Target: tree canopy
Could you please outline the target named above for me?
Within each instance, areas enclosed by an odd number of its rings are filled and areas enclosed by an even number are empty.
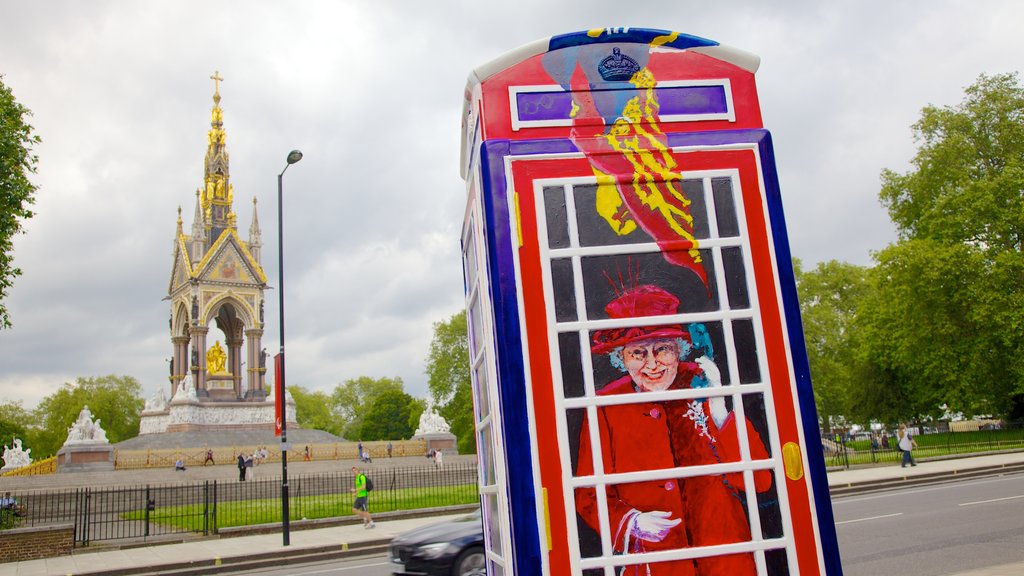
[[[370,408],[374,403],[377,397],[389,391],[404,393],[402,378],[380,378],[376,379],[365,376],[360,376],[346,381],[336,386],[331,395],[330,399],[334,414],[339,419],[344,437],[349,440],[360,440],[364,421]]]
[[[23,408],[20,401],[12,402],[8,402],[0,403],[0,445],[12,446],[14,436],[25,441],[32,424],[33,420],[31,412]],[[25,447],[30,447],[26,442]]]
[[[415,400],[408,394],[399,390],[389,389],[378,394],[368,409],[362,423],[359,436],[364,440],[407,439],[413,435],[414,429],[410,421],[410,416]]]
[[[863,424],[941,418],[953,413],[1017,417],[1024,412],[1024,297],[1024,257],[1021,252],[1024,235],[1024,91],[1016,74],[982,76],[966,90],[963,101],[951,107],[925,106],[912,131],[919,148],[907,172],[882,171],[879,197],[899,232],[899,240],[873,255],[875,266],[865,269],[836,262],[823,263],[811,272],[796,271],[802,315],[818,411],[825,427],[836,417]]]
[[[88,406],[94,418],[98,419],[110,442],[115,443],[138,435],[140,418],[144,403],[141,397],[142,388],[138,381],[130,376],[107,375],[100,377],[78,377],[74,383],[65,383],[60,389],[44,398],[33,412],[39,429],[33,445],[33,458],[40,458],[55,454],[67,438],[69,428],[78,417],[83,407]]]
[[[31,111],[16,101],[11,89],[3,83],[3,75],[0,75],[0,330],[11,326],[10,316],[4,301],[15,279],[22,271],[13,264],[13,237],[22,231],[22,222],[35,215],[28,207],[33,204],[37,187],[28,176],[36,172],[37,156],[33,154],[33,147],[41,141],[26,120],[31,115]]]
[[[287,390],[292,396],[296,404],[296,416],[298,424],[303,428],[322,430],[338,436],[343,436],[342,422],[335,415],[332,409],[331,395],[321,391],[309,391],[300,386],[292,385],[287,386]]]
[[[475,453],[475,434],[466,313],[463,309],[456,313],[447,320],[434,323],[426,370],[429,389],[438,408],[438,413],[448,422],[452,433],[456,435],[460,453]]]
[[[857,312],[868,291],[867,268],[836,261],[821,263],[812,271],[804,272],[798,261],[794,266],[800,301],[801,313],[818,415],[825,430],[845,424],[845,416],[849,415],[849,391],[854,387],[857,376],[853,343],[854,334],[852,326]]]
[[[913,129],[919,149],[906,173],[883,171],[880,198],[900,233],[899,241],[877,254],[876,285],[878,290],[872,303],[875,318],[866,320],[868,353],[899,378],[915,413],[934,415],[941,411],[940,405],[967,414],[1003,414],[1010,411],[1013,396],[1024,394],[1024,270],[1021,250],[1024,239],[1024,91],[1016,73],[982,77],[965,90],[965,98],[958,106],[926,106]]]

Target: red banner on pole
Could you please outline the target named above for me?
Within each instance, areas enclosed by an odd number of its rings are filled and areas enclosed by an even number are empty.
[[[275,398],[275,422],[274,424],[275,436],[281,436],[282,432],[282,419],[285,413],[284,404],[284,399],[282,396],[282,377],[281,362],[282,356],[280,353],[274,356],[275,378],[275,386],[274,390]]]

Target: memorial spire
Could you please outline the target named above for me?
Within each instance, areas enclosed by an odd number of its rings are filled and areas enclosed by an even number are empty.
[[[223,123],[223,112],[220,106],[219,82],[224,80],[216,71],[210,78],[216,83],[213,98],[214,103],[211,113],[211,125],[208,135],[208,147],[205,159],[204,185],[201,198],[206,224],[210,229],[209,242],[214,242],[226,228],[234,228],[236,216],[233,211],[233,189],[229,179],[229,157],[226,147],[226,134]]]

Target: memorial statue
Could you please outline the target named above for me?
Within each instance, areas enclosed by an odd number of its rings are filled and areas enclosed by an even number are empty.
[[[435,413],[432,402],[421,415],[418,426],[413,436],[436,433],[450,433],[450,427],[443,417]]]
[[[84,406],[77,420],[68,430],[68,436],[64,445],[88,442],[91,443],[109,443],[105,432],[100,425],[100,419],[93,420],[92,415],[87,406]]]
[[[192,375],[190,374],[183,379],[172,399],[172,400],[195,400],[197,397],[195,388],[193,384]]]
[[[167,400],[164,394],[163,390],[157,390],[151,398],[145,401],[144,412],[162,412],[167,410]]]
[[[16,469],[28,466],[31,462],[30,449],[22,449],[22,440],[14,438],[13,443],[13,447],[10,448],[4,444],[3,458],[4,464],[0,470],[7,471]]]
[[[218,341],[207,351],[207,371],[211,374],[227,374],[226,366],[226,354],[223,348]]]

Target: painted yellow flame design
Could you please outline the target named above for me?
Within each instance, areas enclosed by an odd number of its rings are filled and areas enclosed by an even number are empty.
[[[636,96],[627,101],[619,118],[604,137],[611,148],[623,155],[634,169],[631,186],[633,191],[643,204],[658,212],[678,235],[692,243],[689,254],[696,264],[702,261],[695,236],[688,230],[693,228],[693,218],[687,209],[692,203],[681,190],[681,174],[676,170],[677,165],[668,148],[658,136],[664,136],[657,123],[659,105],[654,91],[656,79],[646,67],[635,73],[630,82],[638,88],[644,90],[644,99]],[[617,234],[624,235],[636,229],[636,223],[621,214],[622,200],[615,188],[614,178],[594,168],[598,180],[597,211]],[[679,205],[673,205],[666,200],[664,193],[670,194]]]

